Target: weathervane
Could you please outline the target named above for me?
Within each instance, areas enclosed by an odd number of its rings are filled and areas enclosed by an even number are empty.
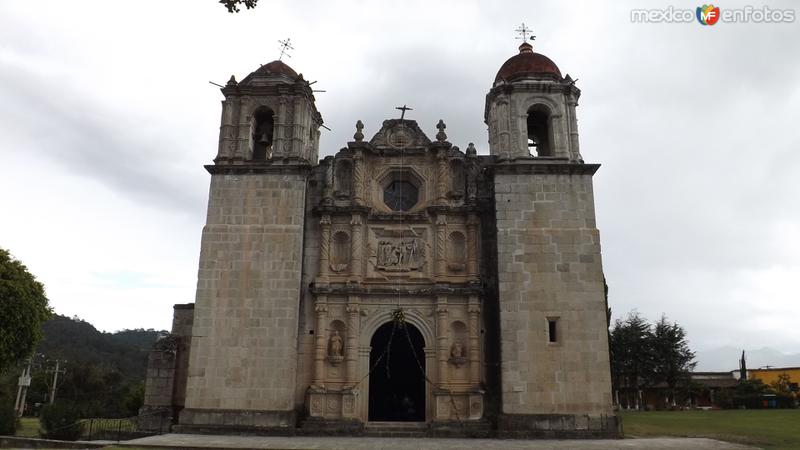
[[[404,119],[404,115],[406,111],[413,110],[413,108],[407,107],[408,106],[404,104],[402,107],[396,107],[394,108],[402,111],[400,120],[402,121]]]
[[[523,22],[519,28],[515,30],[521,36],[516,38],[516,39],[520,39],[524,41],[528,41],[528,35],[530,35],[530,40],[535,40],[536,36],[531,34],[533,33],[532,32]]]
[[[288,50],[294,50],[293,46],[291,46],[290,42],[290,38],[288,38],[284,40],[278,40],[278,41],[281,45],[281,49],[279,59],[278,58],[279,62],[285,54],[288,58],[292,56],[288,53]]]

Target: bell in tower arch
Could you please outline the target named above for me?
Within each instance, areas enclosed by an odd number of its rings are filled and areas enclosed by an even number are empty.
[[[253,160],[262,160],[271,159],[272,155],[272,148],[274,132],[274,113],[270,110],[266,108],[262,108],[257,111],[254,116],[254,132],[252,137],[253,143]]]

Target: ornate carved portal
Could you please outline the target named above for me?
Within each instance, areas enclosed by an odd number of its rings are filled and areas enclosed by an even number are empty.
[[[310,380],[305,404],[311,417],[335,421],[425,421],[480,420],[483,415],[483,371],[480,306],[479,263],[480,210],[476,185],[481,174],[473,145],[465,154],[447,142],[442,123],[436,143],[432,143],[412,120],[389,120],[370,142],[364,141],[362,124],[357,126],[355,141],[330,160],[325,172],[327,197],[320,195],[320,270],[310,289],[315,299],[315,320],[308,321],[307,353]],[[404,323],[404,327],[393,329],[394,320]],[[400,309],[402,320],[394,315]]]

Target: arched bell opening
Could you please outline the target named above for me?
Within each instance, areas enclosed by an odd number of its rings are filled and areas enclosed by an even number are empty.
[[[368,420],[375,421],[421,422],[426,420],[425,414],[426,408],[424,339],[422,333],[413,325],[407,322],[401,323],[392,321],[384,324],[377,329],[370,342],[370,363]]]
[[[552,145],[552,126],[550,110],[545,105],[538,104],[528,108],[527,121],[527,145],[531,156],[546,157],[550,157],[554,156]]]
[[[274,134],[274,115],[273,111],[266,107],[262,107],[257,110],[253,116],[253,123],[252,127],[253,131],[251,138],[252,140],[253,160],[262,160],[271,159]]]

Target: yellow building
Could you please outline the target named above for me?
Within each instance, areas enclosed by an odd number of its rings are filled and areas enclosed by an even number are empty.
[[[771,385],[778,381],[779,377],[784,374],[789,376],[792,391],[797,392],[800,381],[800,367],[788,367],[786,368],[749,369],[747,371],[747,378],[752,380],[755,379],[761,380],[765,385]]]

